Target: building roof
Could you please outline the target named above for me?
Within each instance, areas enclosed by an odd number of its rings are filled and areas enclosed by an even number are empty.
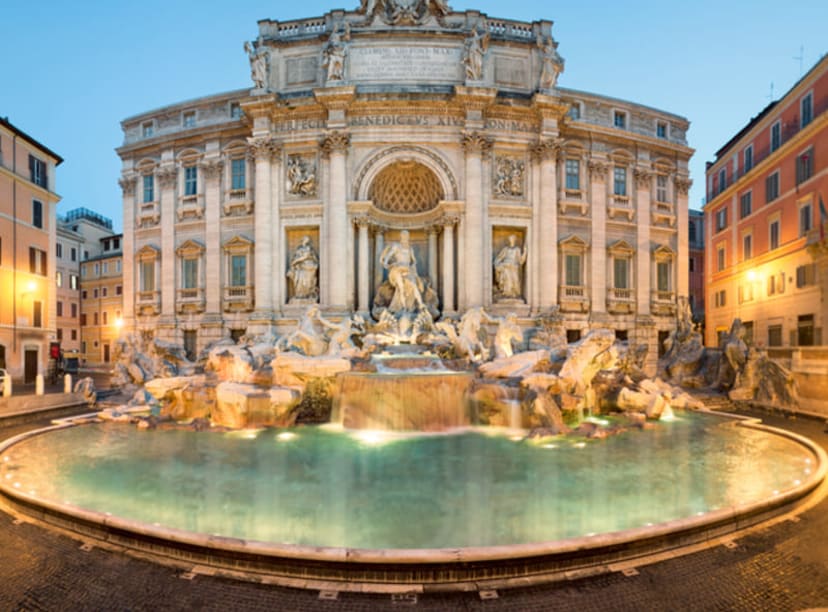
[[[64,161],[63,158],[56,153],[9,122],[8,117],[0,117],[0,125],[5,127],[30,144],[42,151],[56,160],[56,165],[60,165]]]

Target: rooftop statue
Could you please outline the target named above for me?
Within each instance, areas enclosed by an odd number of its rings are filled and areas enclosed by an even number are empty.
[[[336,25],[332,31],[330,36],[328,42],[323,49],[323,65],[326,69],[327,73],[327,81],[340,81],[344,80],[345,74],[345,62],[347,54],[347,44],[350,40],[350,24],[346,21],[342,33]]]
[[[541,71],[539,83],[539,89],[543,91],[553,89],[556,85],[558,77],[564,70],[564,61],[557,51],[558,43],[551,37],[545,37],[539,34],[537,40],[537,45],[541,52]]]
[[[248,56],[251,68],[251,78],[253,81],[256,89],[265,89],[267,85],[269,69],[267,51],[261,46],[257,44],[255,46],[248,41],[244,42],[244,49]]]
[[[479,81],[483,79],[483,72],[485,55],[488,49],[490,36],[485,19],[481,19],[466,39],[464,54],[465,71],[467,80],[472,81]]]

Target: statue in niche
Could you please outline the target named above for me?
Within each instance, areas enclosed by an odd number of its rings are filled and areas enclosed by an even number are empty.
[[[552,90],[556,85],[559,75],[563,72],[564,66],[564,61],[557,51],[558,43],[551,36],[546,38],[539,34],[537,40],[537,45],[541,52],[541,72],[539,82],[539,90]]]
[[[513,234],[508,237],[508,245],[503,247],[497,255],[494,261],[496,292],[497,297],[508,299],[520,299],[522,295],[522,267],[525,263],[527,258],[527,251],[525,245],[522,250],[517,244],[517,236]]]
[[[334,26],[328,41],[323,50],[323,65],[326,69],[327,73],[327,82],[344,80],[345,62],[347,54],[347,44],[350,40],[350,24],[346,21],[344,27],[342,34],[337,26]]]
[[[392,242],[385,247],[380,256],[380,263],[388,272],[388,279],[394,290],[394,294],[388,309],[392,313],[403,311],[413,312],[425,308],[421,290],[423,282],[417,273],[416,267],[417,263],[413,247],[409,244],[409,232],[404,230],[400,234],[400,242]]]
[[[292,284],[293,294],[290,303],[313,301],[318,300],[318,291],[317,276],[319,265],[318,257],[312,245],[310,237],[306,235],[302,238],[300,243],[293,252],[290,262],[290,268],[286,275]]]
[[[466,39],[463,59],[464,59],[466,79],[470,81],[480,81],[483,77],[483,68],[485,55],[488,49],[490,34],[485,20],[481,20]]]
[[[312,197],[316,195],[317,187],[317,182],[314,164],[298,155],[292,155],[288,157],[287,170],[287,176],[288,182],[287,189],[290,194],[306,197]]]
[[[525,164],[523,160],[505,157],[498,157],[496,164],[496,177],[494,187],[495,195],[507,196],[511,197],[522,196],[524,192],[524,184]]]
[[[266,89],[268,78],[268,55],[266,50],[258,43],[256,47],[247,40],[244,44],[244,49],[248,56],[251,68],[251,78],[253,81],[256,89]]]

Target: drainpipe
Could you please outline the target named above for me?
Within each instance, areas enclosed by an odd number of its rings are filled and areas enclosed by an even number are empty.
[[[16,232],[18,220],[17,218],[16,197],[16,188],[17,184],[16,173],[16,146],[17,132],[13,136],[12,168],[13,176],[13,198],[12,202],[13,206],[12,223],[13,234],[12,253],[13,287],[13,342],[12,353],[16,355],[18,351],[17,342],[17,262],[17,255]]]

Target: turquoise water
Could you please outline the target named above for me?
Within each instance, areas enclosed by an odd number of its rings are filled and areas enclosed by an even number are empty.
[[[357,434],[322,428],[244,432],[139,431],[133,426],[109,423],[78,426],[33,437],[7,450],[0,463],[0,478],[5,485],[53,501],[165,527],[273,543],[366,548],[432,548],[507,545],[551,541],[636,528],[768,498],[806,480],[815,460],[805,448],[783,438],[736,426],[717,417],[682,412],[674,422],[659,422],[653,430],[630,432],[595,442],[560,438],[540,444],[477,431],[453,435],[390,438],[368,432]]]

